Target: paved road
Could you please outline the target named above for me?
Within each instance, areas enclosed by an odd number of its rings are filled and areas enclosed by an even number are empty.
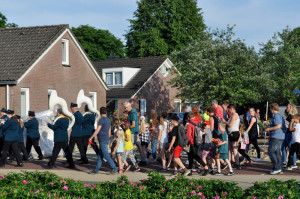
[[[282,174],[274,176],[275,175],[269,175],[270,169],[272,168],[271,164],[269,160],[255,163],[251,166],[246,166],[241,170],[235,170],[235,176],[214,176],[210,175],[203,177],[194,172],[192,176],[188,176],[188,178],[192,178],[219,179],[237,182],[242,188],[246,188],[252,186],[254,182],[258,181],[261,182],[268,180],[271,178],[275,178],[283,180],[294,179],[300,181],[300,170],[286,171]],[[113,175],[107,175],[108,171],[110,170],[108,164],[104,163],[99,174],[93,175],[88,174],[88,171],[92,170],[95,166],[97,157],[93,154],[88,155],[90,162],[86,165],[81,165],[77,164],[75,170],[66,169],[65,158],[59,158],[56,163],[54,169],[48,171],[55,173],[60,176],[66,178],[71,178],[75,180],[79,180],[90,183],[95,183],[103,181],[115,181],[120,176],[119,174]],[[17,169],[13,166],[17,163],[14,162],[7,164],[5,168],[1,168],[0,171],[1,174],[6,174],[10,172],[21,172],[21,170],[34,171],[34,170],[45,171],[48,159],[41,161],[35,160],[28,162],[24,162],[24,167],[20,169]],[[147,178],[147,170],[156,170],[161,168],[160,163],[156,162],[148,166],[142,167],[140,172],[133,172],[131,171],[124,174],[132,181],[138,181]],[[168,178],[166,179],[170,179],[174,176],[171,175],[172,170],[167,172],[160,172]],[[79,158],[79,154],[74,154],[75,158]],[[223,173],[227,173],[229,171],[224,169]]]

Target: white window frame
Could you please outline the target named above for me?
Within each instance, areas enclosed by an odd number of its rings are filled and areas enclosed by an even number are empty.
[[[24,103],[26,103],[25,106],[25,112],[26,116],[27,114],[30,109],[30,95],[29,88],[21,88],[21,93],[24,92],[25,94],[25,98],[26,102]],[[22,109],[22,106],[21,107]],[[20,111],[21,113],[21,110]]]
[[[93,96],[93,100],[92,100],[94,108],[95,109],[97,109],[97,92],[89,92],[89,97]]]
[[[65,65],[69,65],[69,40],[67,39],[62,39],[62,49],[63,47],[63,42],[65,45],[65,54],[66,58],[64,62],[63,60],[63,52],[62,55],[62,64]]]
[[[175,103],[179,103],[178,102],[180,103],[179,112],[181,112],[181,99],[174,99],[174,111],[176,112],[178,111],[175,111]]]
[[[165,77],[167,77],[169,73],[170,69],[171,68],[166,65],[167,64],[162,64],[159,69],[160,73]],[[162,67],[165,67],[166,68],[166,72],[164,75],[161,70]]]
[[[123,72],[121,71],[114,71],[112,72],[106,72],[105,75],[106,84],[109,86],[122,86],[123,84]],[[121,84],[116,84],[115,81],[115,73],[121,73],[121,76],[122,80]],[[107,83],[107,74],[112,74],[113,81],[113,85],[112,83],[111,85]]]

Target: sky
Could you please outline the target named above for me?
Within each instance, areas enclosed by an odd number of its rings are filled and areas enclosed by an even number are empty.
[[[87,24],[91,26],[109,31],[125,43],[124,35],[129,28],[129,24],[128,19],[132,19],[133,13],[137,7],[136,0],[0,0],[0,12],[5,15],[9,22],[18,24],[21,27],[47,25],[68,24],[72,27],[76,27]],[[212,29],[226,29],[227,25],[231,26],[236,25],[234,31],[237,37],[244,40],[248,46],[254,46],[258,52],[260,42],[265,43],[277,32],[287,27],[294,28],[300,26],[300,1],[292,0],[198,0],[198,6],[203,14],[205,24]]]

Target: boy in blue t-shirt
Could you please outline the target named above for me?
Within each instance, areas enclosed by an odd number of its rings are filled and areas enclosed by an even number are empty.
[[[220,147],[219,148],[218,155],[216,156],[218,172],[214,174],[217,175],[222,175],[220,163],[220,159],[223,159],[228,165],[230,171],[226,174],[229,175],[234,175],[234,173],[230,162],[228,158],[228,138],[227,133],[225,129],[226,127],[226,123],[222,122],[219,125],[219,132],[217,132],[221,135],[222,139],[222,142],[221,142],[216,145]]]

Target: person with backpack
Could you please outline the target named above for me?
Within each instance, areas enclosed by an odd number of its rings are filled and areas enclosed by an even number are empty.
[[[171,134],[171,138],[172,136],[171,142],[167,151],[170,152],[171,152],[172,147],[174,147],[174,156],[173,154],[174,168],[175,170],[173,174],[176,175],[178,174],[178,170],[177,166],[181,167],[184,171],[184,174],[182,175],[186,176],[189,175],[191,171],[185,167],[181,160],[180,161],[180,156],[183,149],[188,143],[188,139],[185,132],[183,127],[179,126],[179,118],[177,115],[173,115],[171,118],[171,122],[174,127],[173,128]]]
[[[200,129],[199,123],[195,118],[195,114],[192,112],[191,111],[188,115],[187,132],[188,143],[190,146],[190,152],[189,150],[188,156],[189,164],[188,169],[192,169],[193,165],[194,159],[198,162],[204,167],[205,167],[207,171],[208,168],[207,165],[203,162],[202,158],[197,154],[199,147],[202,147],[203,143],[202,134],[201,127]]]
[[[272,117],[270,124],[270,127],[265,130],[270,133],[270,138],[268,150],[269,156],[273,165],[273,170],[269,173],[272,175],[280,173],[282,173],[283,160],[282,158],[281,149],[282,143],[285,138],[285,133],[284,133],[286,130],[285,121],[284,119],[279,112],[279,108],[278,104],[275,103],[271,104],[270,109],[273,115],[273,119]]]

